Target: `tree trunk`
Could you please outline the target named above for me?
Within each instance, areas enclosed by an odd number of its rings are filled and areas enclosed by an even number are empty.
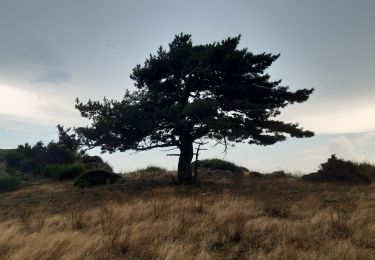
[[[182,184],[192,184],[193,179],[192,174],[192,169],[191,164],[193,156],[193,142],[191,141],[184,141],[181,143],[180,150],[180,155],[178,165],[178,182]]]

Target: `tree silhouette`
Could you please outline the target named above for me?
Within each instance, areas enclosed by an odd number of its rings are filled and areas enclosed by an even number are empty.
[[[192,45],[191,35],[179,34],[169,45],[169,51],[159,47],[156,55],[150,55],[143,66],[137,65],[130,76],[135,82],[136,90],[132,92],[126,91],[122,101],[109,100],[104,98],[103,102],[89,100],[85,105],[77,99],[76,106],[82,116],[92,120],[91,126],[77,128],[76,132],[83,143],[90,147],[100,146],[103,152],[110,152],[131,150],[142,151],[156,148],[175,147],[180,150],[178,166],[178,183],[192,183],[191,163],[193,156],[193,142],[202,139],[210,139],[227,144],[242,142],[261,145],[270,145],[286,139],[286,134],[299,138],[314,136],[312,131],[305,131],[295,123],[285,123],[274,119],[280,114],[280,109],[290,104],[305,102],[314,89],[302,89],[291,92],[287,86],[280,86],[281,81],[271,81],[269,75],[264,71],[280,56],[267,53],[254,54],[246,49],[238,49],[240,36],[204,45]]]

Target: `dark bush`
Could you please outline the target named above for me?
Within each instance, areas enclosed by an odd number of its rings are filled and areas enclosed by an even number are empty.
[[[37,142],[34,146],[30,146],[27,142],[25,145],[19,145],[17,149],[10,151],[4,155],[7,162],[8,167],[20,169],[23,173],[31,173],[34,175],[41,175],[46,165],[67,164],[71,164],[78,160],[78,155],[76,151],[70,150],[63,145],[55,142],[51,142],[47,145],[45,145],[41,142]]]
[[[82,157],[80,158],[82,159],[80,159],[82,163],[87,164],[100,163],[104,163],[101,157],[97,156],[92,156],[86,155]]]
[[[20,165],[19,169],[23,172],[31,172],[35,175],[40,173],[41,164],[40,166],[37,161],[31,158],[29,159],[30,158],[23,160]]]
[[[15,190],[19,187],[20,183],[16,178],[10,177],[3,177],[1,178],[0,179],[0,191],[10,191]]]
[[[144,169],[138,170],[139,171],[145,172],[148,173],[162,173],[167,171],[167,169],[161,167],[150,165],[152,166],[149,166]]]
[[[84,164],[87,170],[102,170],[106,171],[111,172],[113,171],[112,167],[106,162],[104,162],[102,158],[98,156],[92,156],[86,155],[82,157],[81,157],[80,161]]]
[[[89,170],[91,171],[87,171],[78,177],[75,182],[74,185],[80,187],[89,187],[106,184],[110,183],[114,183],[119,177],[120,179],[120,175],[110,172],[102,170]]]
[[[249,174],[249,176],[255,177],[259,178],[257,177],[264,177],[264,174],[261,173],[257,171],[250,171]]]
[[[25,155],[21,152],[17,150],[12,150],[4,155],[5,159],[5,160],[7,163],[8,167],[19,167],[21,163],[25,158]]]
[[[248,170],[247,168],[239,166],[235,164],[234,163],[219,159],[207,159],[203,160],[199,160],[198,163],[198,169],[202,169],[203,168],[208,170],[209,171],[215,171],[219,170],[224,171],[229,171],[233,173],[240,174]],[[193,162],[192,165],[193,169],[195,166],[195,162]]]
[[[356,184],[360,183],[367,184],[371,182],[375,177],[375,166],[365,163],[357,163],[340,159],[333,155],[326,161],[328,162],[321,164],[321,169],[317,172],[306,175],[302,177],[304,180],[322,182],[336,182],[343,183]]]
[[[67,149],[67,148],[62,145],[58,144],[59,143],[50,142],[46,147],[46,152],[43,157],[45,157],[41,159],[44,159],[44,163],[51,164],[65,164],[72,163],[78,159],[75,151]]]
[[[52,178],[59,180],[74,179],[81,175],[85,170],[85,166],[81,163],[75,163],[71,164],[54,164],[46,165],[41,172],[45,177]]]
[[[282,170],[278,170],[280,171],[275,171],[266,175],[269,177],[273,177],[278,178],[286,177],[288,175]]]

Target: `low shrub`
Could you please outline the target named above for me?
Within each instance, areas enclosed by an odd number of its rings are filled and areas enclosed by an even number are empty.
[[[85,166],[87,170],[102,170],[106,171],[111,172],[113,171],[112,167],[106,162],[104,162],[102,158],[99,156],[92,156],[86,155],[82,157],[81,156],[80,160]]]
[[[101,157],[99,156],[93,156],[85,155],[80,158],[80,161],[86,165],[87,164],[93,164],[100,163],[104,163]]]
[[[0,191],[10,191],[15,190],[19,187],[20,183],[18,179],[11,177],[1,177],[0,180]]]
[[[304,176],[301,178],[308,181],[327,182],[334,182],[354,184],[362,183],[365,184],[371,183],[371,181],[375,179],[375,166],[365,163],[357,163],[340,159],[333,155],[326,161],[328,162],[321,164],[321,169],[316,172]]]
[[[268,174],[267,175],[268,177],[281,178],[285,177],[288,175],[282,170],[278,170],[280,171],[275,171]]]
[[[7,163],[8,167],[19,167],[21,163],[25,158],[25,155],[19,151],[15,150],[12,150],[4,155],[4,158]]]
[[[375,166],[371,164],[367,163],[357,163],[356,166],[357,166],[356,169],[357,173],[363,176],[371,181],[374,181],[375,179]]]
[[[72,164],[54,164],[46,165],[42,171],[44,176],[49,178],[53,178],[59,180],[74,179],[81,175],[85,170],[85,166],[81,163],[74,163]]]
[[[152,165],[150,166],[149,166],[144,169],[139,170],[137,171],[148,173],[162,173],[167,171],[167,169],[157,166]]]
[[[119,177],[120,179],[120,175],[110,172],[102,170],[90,170],[85,172],[77,178],[74,184],[75,186],[82,187],[90,187],[98,185],[102,185],[104,184],[117,182],[116,181]]]
[[[234,163],[219,159],[207,159],[203,160],[199,160],[198,163],[198,168],[203,168],[207,169],[211,171],[219,170],[224,171],[230,171],[233,173],[240,174],[248,170],[247,168],[239,166],[235,164]],[[193,169],[195,166],[195,162],[193,162],[192,165]]]
[[[17,149],[6,151],[3,150],[3,157],[5,158],[8,167],[18,169],[25,173],[31,173],[34,175],[40,175],[45,167],[47,165],[68,164],[72,164],[77,160],[79,156],[77,151],[69,149],[60,143],[56,143],[52,141],[49,144],[45,145],[41,142],[37,142],[35,145],[31,146],[27,143],[23,145],[19,145]]]

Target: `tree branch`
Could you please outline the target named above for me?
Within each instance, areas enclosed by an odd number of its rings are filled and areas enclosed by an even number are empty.
[[[161,144],[151,145],[144,147],[138,147],[133,150],[137,151],[144,151],[156,148],[163,148],[176,146],[174,144],[170,143],[164,143],[166,144]]]

